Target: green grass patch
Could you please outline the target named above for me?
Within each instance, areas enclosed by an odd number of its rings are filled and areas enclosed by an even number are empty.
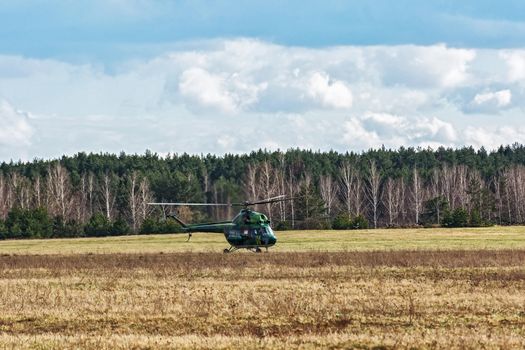
[[[276,232],[278,239],[277,245],[271,249],[277,251],[346,251],[393,250],[410,249],[433,250],[464,249],[525,249],[525,226],[513,226],[507,227],[495,226],[483,228],[465,228],[393,229],[340,231],[329,230],[323,231],[290,231]],[[229,246],[222,234],[204,233],[196,233],[188,243],[186,234],[145,235],[93,238],[14,240],[0,241],[0,254],[45,254],[112,253],[139,253],[220,251]]]

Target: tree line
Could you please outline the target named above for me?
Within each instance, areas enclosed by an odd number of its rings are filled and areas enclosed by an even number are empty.
[[[395,150],[381,148],[359,153],[351,152],[342,153],[292,149],[284,152],[259,150],[248,154],[205,155],[171,154],[162,157],[149,151],[142,155],[81,153],[52,160],[36,160],[29,162],[3,162],[0,166],[0,237],[10,238],[114,235],[132,233],[173,232],[181,229],[176,223],[165,219],[172,207],[151,207],[149,201],[227,203],[285,195],[296,199],[279,203],[258,205],[255,209],[267,213],[276,229],[332,228],[346,229],[372,227],[452,226],[511,225],[525,223],[525,147],[519,143],[489,152],[468,147],[458,149],[402,148]],[[233,218],[237,209],[229,207],[211,207],[197,210],[191,207],[180,207],[177,212],[182,219],[191,222]]]

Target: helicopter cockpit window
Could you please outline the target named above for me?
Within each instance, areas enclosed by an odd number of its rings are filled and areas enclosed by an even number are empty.
[[[265,237],[272,236],[272,232],[270,227],[261,227],[259,232],[261,236]]]

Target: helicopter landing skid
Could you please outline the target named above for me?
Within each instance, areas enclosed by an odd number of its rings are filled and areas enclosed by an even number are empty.
[[[225,254],[233,252],[239,249],[239,248],[232,246],[231,245],[229,249],[225,249],[224,248],[223,253],[225,253]]]
[[[231,253],[242,248],[231,246],[229,247],[231,248],[225,249],[223,251],[224,254]],[[247,250],[257,253],[261,253],[262,251],[263,250],[259,247],[246,247]],[[266,248],[266,252],[268,252],[268,247],[264,247]]]

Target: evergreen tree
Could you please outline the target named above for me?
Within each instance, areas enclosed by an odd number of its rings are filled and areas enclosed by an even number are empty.
[[[447,212],[449,205],[447,200],[442,196],[437,196],[425,202],[424,209],[420,219],[421,224],[425,226],[432,225],[439,225],[442,223],[443,215]]]

